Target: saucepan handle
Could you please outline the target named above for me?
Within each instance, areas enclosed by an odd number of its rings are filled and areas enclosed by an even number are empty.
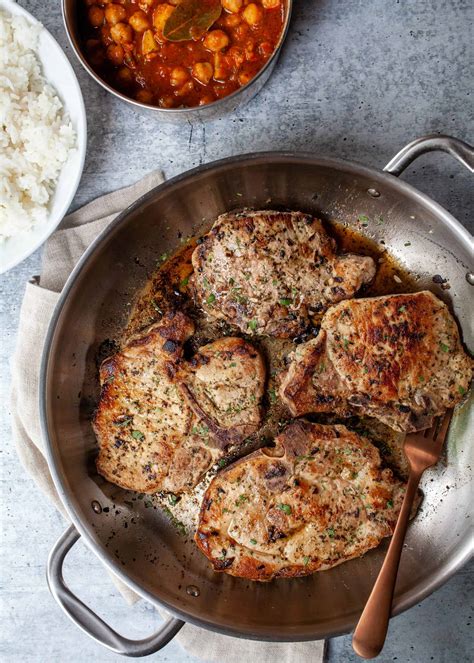
[[[428,152],[437,151],[442,151],[450,154],[472,172],[474,172],[474,148],[465,142],[450,136],[434,134],[418,138],[407,145],[398,152],[385,167],[383,170],[393,175],[398,176],[418,157]]]
[[[65,557],[81,536],[72,524],[64,533],[56,543],[49,556],[47,568],[47,578],[50,591],[57,602],[72,621],[88,635],[102,645],[116,653],[131,657],[140,657],[152,654],[164,647],[179,631],[185,623],[181,620],[171,617],[164,622],[156,633],[142,640],[131,640],[120,635],[108,625],[78,598],[71,591],[65,583],[62,571]]]

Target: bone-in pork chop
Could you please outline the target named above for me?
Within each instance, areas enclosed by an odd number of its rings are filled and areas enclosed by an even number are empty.
[[[371,257],[348,254],[336,255],[336,243],[326,232],[318,219],[300,212],[255,211],[237,214],[229,213],[221,215],[193,253],[194,285],[197,302],[211,317],[224,319],[248,334],[262,334],[283,337],[297,336],[309,325],[311,316],[323,311],[331,304],[353,297],[362,285],[371,281],[375,274],[375,264]]]
[[[275,439],[276,447],[262,449],[236,462],[213,479],[204,497],[195,541],[211,562],[215,570],[253,580],[269,580],[275,577],[296,577],[327,569],[363,554],[380,543],[383,538],[392,534],[403,498],[405,487],[388,469],[381,469],[379,452],[368,440],[340,425],[329,426],[314,424],[301,420],[291,424]]]
[[[101,394],[93,425],[100,448],[97,463],[98,472],[110,481],[124,488],[145,493],[161,491],[180,492],[194,487],[227,446],[238,443],[258,428],[261,418],[260,403],[264,388],[265,372],[260,354],[242,339],[224,338],[201,348],[196,358],[189,363],[182,359],[183,344],[193,332],[193,323],[183,313],[170,313],[158,323],[150,327],[144,335],[134,339],[118,353],[104,362],[100,370]],[[206,382],[206,371],[211,377]]]
[[[427,290],[418,293],[387,296],[343,302],[330,308],[324,316],[320,332],[316,338],[298,347],[292,354],[292,360],[282,380],[280,391],[281,398],[294,416],[310,413],[329,412],[345,415],[362,414],[373,416],[398,431],[405,432],[420,430],[431,426],[434,418],[458,403],[469,388],[472,377],[473,362],[465,353],[461,344],[457,326],[445,304]]]

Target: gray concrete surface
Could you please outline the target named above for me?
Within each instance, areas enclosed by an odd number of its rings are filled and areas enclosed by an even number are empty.
[[[42,21],[64,47],[75,68],[84,93],[89,123],[89,146],[83,178],[73,208],[130,182],[160,166],[168,177],[212,159],[253,150],[294,149],[347,158],[381,168],[403,144],[427,132],[445,132],[468,140],[473,128],[472,84],[468,64],[472,57],[472,3],[468,0],[419,0],[415,2],[388,0],[297,0],[288,41],[275,74],[260,95],[237,113],[205,125],[166,126],[147,116],[141,116],[100,89],[77,64],[67,42],[61,20],[59,3],[25,0],[20,3]],[[26,280],[39,272],[41,250],[0,279],[2,344],[1,349],[1,467],[2,505],[0,659],[6,663],[116,661],[121,659],[102,650],[66,619],[47,592],[44,569],[49,548],[65,527],[60,516],[49,506],[23,473],[16,458],[9,427],[8,396],[9,373],[8,360],[14,348],[19,309]],[[472,661],[472,566],[464,569],[433,596],[392,622],[386,648],[379,661],[459,663]],[[95,560],[79,545],[68,562],[67,579],[82,597],[124,633],[137,637],[151,632],[158,618],[152,609],[143,602],[128,610]],[[403,176],[452,212],[463,223],[472,228],[472,182],[466,172],[446,155],[432,154],[421,159]],[[327,657],[330,662],[354,661],[349,635],[330,640]],[[177,663],[199,663],[172,643],[153,658],[157,661]]]

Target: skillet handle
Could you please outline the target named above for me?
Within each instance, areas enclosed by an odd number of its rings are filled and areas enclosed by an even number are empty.
[[[383,170],[393,175],[398,176],[417,158],[426,153],[434,151],[441,151],[446,152],[455,158],[471,172],[474,172],[474,148],[465,142],[450,136],[444,135],[434,134],[418,138],[407,145],[398,152],[385,167]]]
[[[71,591],[65,583],[62,571],[64,561],[67,554],[80,537],[80,535],[72,524],[59,539],[53,548],[48,558],[47,571],[48,586],[56,601],[72,621],[83,631],[100,644],[118,654],[133,657],[140,657],[152,654],[164,647],[177,634],[184,624],[181,620],[171,617],[164,622],[156,633],[142,640],[130,640],[120,635],[108,625],[78,598]]]

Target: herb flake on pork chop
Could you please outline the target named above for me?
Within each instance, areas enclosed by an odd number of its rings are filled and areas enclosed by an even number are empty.
[[[261,399],[264,391],[265,371],[260,355],[250,344],[241,339],[223,338],[201,348],[197,358],[188,363],[183,358],[183,344],[194,332],[194,324],[183,313],[169,313],[159,322],[151,326],[142,336],[134,338],[119,352],[103,362],[100,371],[101,394],[93,425],[99,445],[99,453],[96,464],[98,472],[110,481],[126,489],[147,493],[162,491],[177,493],[193,488],[229,445],[236,444],[258,429],[261,421]],[[236,404],[240,402],[246,405],[237,416],[223,408],[233,392]],[[198,368],[203,362],[212,379],[204,386],[205,380]]]
[[[276,447],[262,449],[236,462],[213,479],[204,497],[195,541],[217,571],[252,580],[270,580],[277,577],[296,577],[327,569],[358,556],[379,545],[382,539],[392,534],[404,496],[405,485],[394,477],[390,469],[382,469],[379,452],[372,443],[341,425],[318,425],[301,420],[292,423],[275,439]]]
[[[326,233],[320,220],[301,212],[251,211],[237,214],[229,213],[219,216],[212,229],[195,249],[192,259],[194,270],[193,282],[197,301],[210,317],[223,319],[239,328],[246,334],[260,334],[286,338],[299,336],[311,323],[311,316],[320,313],[332,304],[353,297],[363,284],[369,283],[375,275],[375,263],[371,257],[349,254],[337,255],[335,240]]]
[[[434,418],[460,402],[468,391],[472,376],[473,363],[462,347],[457,326],[446,305],[428,290],[416,293],[393,295],[342,302],[330,308],[323,318],[320,331],[317,337],[298,347],[292,354],[292,359],[281,381],[280,396],[295,417],[308,413],[329,412],[343,415],[362,414],[375,417],[397,431],[410,432],[431,427]]]

